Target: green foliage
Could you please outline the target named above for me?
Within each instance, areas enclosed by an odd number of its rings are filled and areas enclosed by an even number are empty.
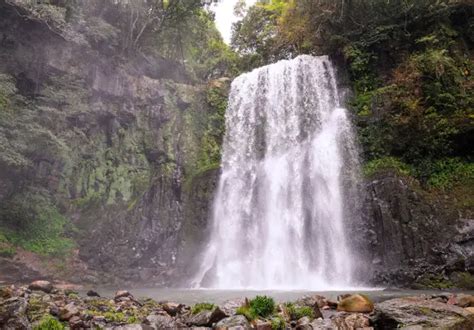
[[[251,311],[252,310],[253,311],[255,315],[265,318],[273,314],[276,306],[274,301],[273,298],[266,296],[256,296],[255,298],[249,301],[249,306]]]
[[[271,325],[273,330],[282,330],[286,329],[286,322],[282,315],[278,315],[271,318]]]
[[[249,321],[252,321],[258,318],[258,316],[253,309],[252,309],[248,306],[240,306],[236,311],[236,315],[242,315],[246,317]]]
[[[398,159],[394,157],[386,157],[382,158],[378,158],[368,162],[364,165],[363,172],[366,177],[370,177],[379,172],[384,171],[391,170],[389,171],[394,171],[400,175],[409,176],[413,174],[413,169],[408,165],[404,163]]]
[[[307,317],[313,320],[315,316],[312,308],[308,306],[299,306],[292,303],[287,303],[286,302],[285,307],[292,321],[293,320],[298,320],[303,317]]]
[[[47,315],[41,320],[39,324],[33,327],[33,330],[63,330],[67,328],[59,321],[55,318],[49,315]]]
[[[9,243],[39,254],[46,255],[62,256],[69,253],[74,246],[72,240],[64,236],[66,228],[69,223],[67,219],[63,217],[56,207],[48,198],[41,194],[29,191],[22,194],[15,195],[0,208],[0,231],[3,232]]]
[[[417,168],[419,172],[418,176],[424,178],[429,187],[444,189],[451,189],[456,184],[474,184],[474,163],[470,162],[466,162],[459,158],[447,158],[438,160],[432,162],[426,161]]]
[[[217,306],[211,303],[199,303],[192,306],[191,311],[192,314],[197,314],[203,311],[208,311],[212,310]]]

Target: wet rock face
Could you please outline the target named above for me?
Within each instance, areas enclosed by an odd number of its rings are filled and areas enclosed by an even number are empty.
[[[366,257],[371,263],[365,267],[372,269],[373,283],[387,285],[412,285],[419,276],[430,273],[447,275],[454,271],[469,272],[469,261],[474,254],[472,247],[474,243],[474,232],[471,220],[460,220],[456,211],[451,209],[449,204],[442,200],[437,196],[430,195],[419,187],[416,183],[390,172],[384,172],[367,182],[363,213],[364,223],[358,234],[365,241]]]
[[[202,151],[202,137],[212,111],[205,100],[206,85],[201,82],[191,82],[182,64],[158,58],[136,56],[129,58],[110,55],[110,49],[105,50],[86,40],[80,28],[71,35],[59,36],[38,20],[29,20],[19,16],[17,10],[4,2],[0,2],[0,98],[4,93],[3,77],[15,92],[8,96],[8,103],[25,128],[12,134],[8,127],[18,127],[15,117],[4,126],[0,124],[0,143],[9,142],[20,155],[3,154],[4,150],[0,150],[0,204],[9,205],[10,196],[24,197],[25,190],[37,192],[57,206],[59,211],[83,234],[73,234],[80,250],[79,255],[92,271],[98,272],[94,279],[109,283],[129,281],[134,283],[163,284],[178,279],[173,271],[179,267],[179,255],[191,255],[201,238],[194,235],[196,228],[205,228],[216,175],[207,173],[202,178],[197,163]],[[74,273],[70,281],[87,282],[91,278]],[[17,162],[4,162],[10,157]],[[197,188],[189,183],[198,181]]]

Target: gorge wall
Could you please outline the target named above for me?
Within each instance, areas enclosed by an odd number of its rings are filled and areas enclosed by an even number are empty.
[[[177,266],[178,253],[197,228],[205,227],[208,202],[211,198],[217,165],[209,160],[209,126],[219,110],[212,102],[225,97],[227,81],[222,79],[209,84],[203,79],[196,79],[181,61],[137,54],[126,56],[120,54],[113,43],[116,29],[96,16],[99,27],[84,23],[58,25],[54,20],[39,18],[27,7],[0,1],[0,117],[0,169],[1,237],[4,256],[8,256],[11,242],[17,246],[15,259],[1,259],[4,267],[10,262],[23,264],[32,263],[30,251],[51,262],[46,270],[38,267],[46,276],[54,274],[78,282],[97,282],[112,284],[117,280],[160,284],[177,276],[172,272]]]

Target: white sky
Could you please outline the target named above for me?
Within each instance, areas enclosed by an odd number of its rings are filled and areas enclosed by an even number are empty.
[[[232,24],[238,20],[234,15],[234,7],[238,0],[221,0],[218,4],[214,5],[214,10],[216,14],[216,24],[223,37],[225,42],[229,44],[231,39]],[[255,0],[246,0],[247,5],[252,5],[257,1]]]

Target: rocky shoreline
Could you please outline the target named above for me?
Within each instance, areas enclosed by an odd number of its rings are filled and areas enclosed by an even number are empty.
[[[82,296],[76,291],[56,287],[48,281],[36,281],[26,286],[5,286],[0,288],[0,329],[31,329],[36,330],[55,329],[126,329],[130,330],[149,329],[262,329],[389,329],[400,328],[421,329],[425,328],[448,329],[474,329],[474,296],[466,294],[439,294],[391,299],[375,304],[367,297],[361,294],[341,295],[336,302],[319,295],[307,295],[293,302],[277,303],[271,297],[261,296],[229,300],[218,306],[211,303],[199,303],[191,306],[169,301],[157,301],[147,298],[138,298],[128,291],[117,291],[113,298],[100,297],[98,293],[92,290],[88,291],[86,296]]]

